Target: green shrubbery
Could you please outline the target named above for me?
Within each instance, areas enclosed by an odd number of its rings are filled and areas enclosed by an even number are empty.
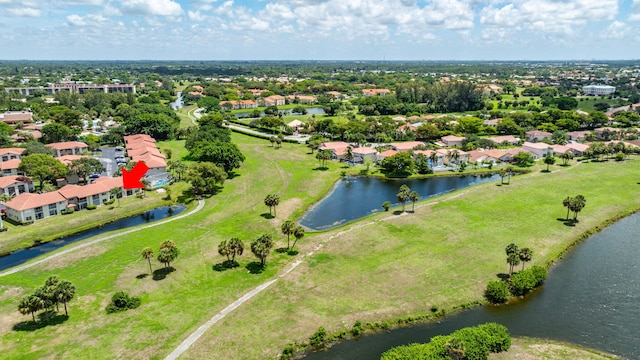
[[[547,273],[546,269],[540,266],[534,266],[529,269],[523,270],[514,274],[510,277],[508,282],[504,281],[496,280],[489,282],[485,291],[485,298],[490,302],[496,304],[507,302],[509,295],[509,293],[514,296],[520,296],[524,295],[543,282],[547,277]]]
[[[387,351],[382,355],[381,360],[424,360],[447,359],[455,358],[460,359],[478,360],[487,359],[490,352],[500,352],[508,350],[511,344],[511,340],[506,327],[496,323],[489,323],[478,326],[461,329],[447,336],[434,336],[428,344],[412,344],[393,348]]]
[[[507,301],[510,295],[510,291],[509,286],[505,281],[498,280],[494,280],[489,282],[485,291],[485,297],[488,301],[492,303],[497,304],[503,303]]]
[[[130,309],[134,309],[140,306],[141,300],[137,297],[131,297],[125,292],[122,291],[115,293],[112,297],[110,304],[106,308],[106,312],[111,313],[123,311]]]
[[[67,208],[69,209],[62,210],[61,213],[63,215],[72,214],[74,213],[74,209],[72,208]]]
[[[97,205],[91,204],[92,205],[87,205],[86,208],[88,210],[95,210],[97,207]]]

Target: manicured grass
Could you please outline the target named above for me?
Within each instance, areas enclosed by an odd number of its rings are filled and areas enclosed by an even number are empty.
[[[512,339],[512,343],[509,351],[497,354],[491,353],[488,359],[497,360],[525,359],[572,360],[576,359],[587,360],[621,359],[620,357],[591,349],[584,348],[576,345],[543,339],[516,337]]]
[[[413,214],[398,217],[385,212],[331,231],[304,236],[296,258],[273,251],[264,272],[252,275],[245,266],[255,261],[248,243],[264,232],[275,235],[276,248],[284,246],[286,239],[280,232],[281,221],[301,215],[305,208],[325,194],[339,175],[341,165],[330,161],[328,171],[317,170],[317,161],[303,145],[284,144],[282,149],[271,148],[270,142],[233,133],[233,138],[247,158],[236,177],[227,181],[222,192],[208,199],[205,209],[190,217],[105,242],[0,279],[0,349],[5,359],[52,357],[63,358],[163,358],[202,323],[257,285],[271,279],[288,264],[304,256],[303,264],[211,328],[183,358],[272,358],[290,341],[304,341],[321,325],[333,332],[350,327],[355,320],[378,321],[428,313],[433,304],[445,309],[480,299],[486,282],[507,269],[503,247],[511,241],[534,250],[534,264],[544,264],[559,255],[577,235],[617,215],[640,207],[636,174],[637,160],[618,163],[588,163],[546,173],[535,172],[513,178],[508,186],[487,183],[420,203]],[[70,318],[65,323],[30,331],[14,331],[10,327],[30,318],[17,313],[17,298],[41,285],[52,273],[75,283],[78,297],[69,304]],[[145,246],[156,247],[164,239],[174,239],[181,253],[173,265],[177,269],[163,280],[137,277],[150,271],[139,253]],[[235,236],[245,241],[245,254],[238,259],[241,267],[220,272],[212,269],[224,259],[217,254],[217,243]],[[121,290],[142,298],[141,308],[107,316],[104,310],[113,292]],[[575,228],[555,219],[565,216],[562,199],[582,193],[588,201]],[[270,219],[263,198],[271,192],[281,195],[276,219]]]
[[[227,181],[222,192],[208,199],[205,209],[191,217],[175,221],[170,225],[151,228],[92,246],[10,276],[0,278],[0,348],[4,359],[28,359],[49,356],[61,358],[162,358],[183,340],[184,336],[251,288],[271,278],[293,259],[289,255],[274,252],[268,257],[266,271],[252,275],[245,267],[256,260],[250,252],[250,241],[263,233],[271,233],[276,241],[276,248],[282,247],[286,240],[279,232],[280,223],[294,213],[298,214],[328,191],[337,176],[337,166],[332,163],[327,171],[313,170],[317,163],[304,146],[284,144],[282,149],[271,148],[268,141],[234,134],[233,138],[248,158],[235,177]],[[70,319],[64,323],[31,331],[13,331],[12,326],[30,318],[17,313],[17,302],[20,296],[30,292],[52,274],[71,281],[77,288],[77,297],[69,305]],[[177,270],[158,282],[150,277],[136,278],[149,272],[147,264],[139,255],[144,246],[156,247],[165,239],[175,240],[181,254],[173,265]],[[217,243],[232,237],[240,237],[245,243],[245,254],[238,259],[241,267],[220,272],[212,268],[224,260],[217,253]],[[122,313],[107,315],[104,310],[111,296],[119,289],[142,298],[142,307]],[[268,219],[268,208],[262,203],[267,193],[278,193],[281,198],[275,219]],[[154,270],[161,266],[154,260]]]
[[[223,322],[211,328],[185,355],[186,359],[205,359],[213,348],[220,358],[232,358],[241,352],[243,358],[262,358],[279,353],[291,341],[304,342],[321,325],[330,333],[349,330],[356,319],[365,322],[390,321],[403,317],[428,315],[432,306],[449,311],[458,305],[480,300],[487,282],[508,271],[503,248],[511,242],[534,249],[533,264],[546,264],[555,259],[581,234],[621,214],[640,208],[640,199],[634,195],[639,187],[636,172],[638,159],[621,163],[585,163],[549,173],[534,172],[512,178],[511,185],[497,186],[496,182],[483,184],[420,203],[415,213],[402,216],[380,213],[364,220],[314,237],[314,243],[325,243],[324,247],[309,257],[292,273],[261,294],[249,304],[238,309]],[[562,220],[566,212],[561,199],[578,194],[585,195],[588,204],[579,215],[580,222],[573,226],[566,226]]]
[[[173,203],[160,199],[165,196],[149,190],[143,200],[133,196],[120,199],[120,207],[117,201],[110,205],[100,206],[93,210],[87,210],[77,211],[72,214],[56,216],[37,221],[29,225],[14,225],[7,221],[2,222],[9,230],[0,234],[0,254],[5,254],[18,249],[34,246],[34,241],[47,242],[57,238],[100,226],[118,219],[139,214],[147,210]]]
[[[178,160],[185,161],[185,157],[189,154],[188,150],[184,148],[185,140],[172,140],[168,141],[160,141],[156,144],[162,153],[164,153],[164,149],[170,149],[172,154],[171,160]]]

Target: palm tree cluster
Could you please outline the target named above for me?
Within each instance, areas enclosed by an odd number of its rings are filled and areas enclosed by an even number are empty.
[[[283,234],[287,236],[287,250],[292,251],[296,244],[298,240],[305,236],[305,231],[303,227],[299,225],[296,226],[295,222],[290,220],[286,220],[286,221],[282,223],[281,228]],[[290,246],[290,235],[294,235],[295,239],[293,246]]]
[[[169,268],[171,262],[175,261],[179,254],[179,251],[175,244],[175,242],[171,240],[166,240],[160,244],[158,253],[157,258],[158,261],[164,264],[165,269]],[[141,252],[141,257],[148,261],[149,268],[150,272],[153,272],[151,264],[151,259],[155,256],[154,250],[150,247],[145,247]]]
[[[412,212],[414,212],[415,208],[415,204],[419,199],[419,194],[415,191],[411,191],[409,187],[405,184],[401,185],[401,186],[397,195],[397,200],[403,205],[402,212],[406,211],[405,210],[405,205],[408,200],[412,201]]]
[[[235,261],[235,257],[243,254],[244,250],[244,243],[239,239],[234,237],[227,241],[225,240],[221,241],[218,246],[218,253],[223,256],[227,257],[226,265],[228,263],[228,267],[232,267],[237,266]]]
[[[322,168],[326,168],[326,161],[331,160],[332,156],[331,152],[327,150],[322,150],[324,151],[318,151],[316,154],[316,158],[319,162],[319,166]]]
[[[575,222],[577,221],[577,214],[585,207],[586,203],[586,199],[582,195],[578,195],[574,197],[568,197],[563,200],[563,206],[567,208],[566,220],[569,221],[569,216],[570,212],[574,212],[574,215],[572,221]]]
[[[501,168],[498,172],[498,173],[501,178],[501,185],[504,184],[504,178],[507,177],[507,186],[510,182],[510,180],[511,176],[514,174],[514,169],[512,166],[508,166],[505,168]]]
[[[531,261],[533,253],[530,248],[524,248],[520,249],[516,244],[512,243],[506,246],[505,250],[507,257],[507,262],[510,266],[509,273],[510,277],[513,272],[513,268],[522,262],[522,270],[524,270],[525,263]]]
[[[35,313],[41,310],[53,311],[54,306],[59,312],[59,304],[63,303],[65,311],[65,315],[68,316],[67,303],[73,299],[75,295],[75,287],[69,280],[59,280],[57,276],[50,276],[45,282],[44,286],[38,287],[33,294],[23,296],[18,305],[18,310],[22,315],[31,314],[34,323],[35,321]]]
[[[264,267],[266,259],[270,253],[273,246],[273,240],[271,234],[263,234],[251,243],[251,250],[258,259],[260,259],[260,266]]]
[[[270,212],[270,216],[273,208],[273,216],[276,216],[276,208],[279,203],[280,200],[279,195],[275,194],[269,194],[265,197],[264,201],[265,205],[269,207]]]

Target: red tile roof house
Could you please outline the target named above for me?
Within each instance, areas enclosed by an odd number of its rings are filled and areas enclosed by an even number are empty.
[[[469,158],[468,157],[469,163],[475,163],[490,162],[494,164],[500,162],[499,156],[497,157],[496,157],[491,153],[487,151],[474,150],[468,152]]]
[[[13,125],[21,122],[24,124],[33,122],[33,115],[31,112],[21,111],[16,111],[12,112],[5,112],[4,114],[0,114],[0,121]]]
[[[80,210],[84,209],[89,205],[94,205],[99,206],[111,199],[110,191],[114,188],[121,188],[123,196],[133,195],[133,190],[124,191],[122,180],[122,177],[112,178],[104,177],[98,179],[91,184],[82,186],[76,185],[66,185],[58,190],[59,193],[67,199],[69,205],[74,205],[76,210]]]
[[[552,147],[545,143],[536,143],[526,142],[522,144],[522,148],[533,155],[535,159],[545,158],[548,154],[553,156],[554,152]]]
[[[70,165],[73,160],[77,160],[82,158],[86,158],[88,156],[72,155],[65,155],[58,157],[58,160],[64,164],[67,168]],[[64,184],[77,184],[80,182],[80,178],[77,174],[70,172],[68,172],[64,180]],[[62,184],[59,181],[58,185]]]
[[[33,181],[29,178],[21,175],[19,176],[10,176],[0,177],[0,193],[2,193],[10,196],[14,196],[18,195],[22,193],[29,193],[34,191]]]
[[[391,149],[379,153],[376,155],[376,159],[378,162],[383,160],[388,157],[392,156],[398,153],[397,151]]]
[[[364,96],[384,96],[391,93],[392,92],[388,89],[363,89],[362,91]]]
[[[88,145],[83,142],[72,141],[70,142],[65,142],[53,143],[44,145],[51,148],[55,150],[54,158],[65,155],[79,155],[84,152],[88,152]]]
[[[588,135],[592,132],[590,131],[575,131],[571,132],[568,132],[567,135],[568,135],[570,140],[575,141],[581,142],[586,140],[587,135]]]
[[[354,155],[353,163],[363,163],[366,158],[368,158],[374,161],[374,163],[377,159],[377,153],[378,153],[376,149],[372,147],[358,147],[353,149],[352,151]]]
[[[280,106],[285,105],[286,101],[284,97],[279,95],[273,95],[268,97],[267,97],[262,100],[264,106]]]
[[[469,162],[469,158],[470,158],[468,153],[464,151],[453,149],[437,149],[436,152],[442,155],[444,159],[444,164],[449,165],[457,165],[463,162]],[[458,155],[457,161],[450,155],[457,151]]]
[[[26,150],[23,148],[0,148],[0,162],[3,162],[14,159],[21,159],[22,153]]]
[[[585,151],[589,148],[589,145],[584,144],[580,143],[570,143],[565,146],[571,149],[575,156],[583,156]]]
[[[436,151],[432,150],[414,150],[414,156],[418,154],[422,154],[426,156],[429,160],[430,167],[431,166],[442,166],[444,165],[444,161],[445,155]],[[431,164],[431,157],[434,152],[436,155],[436,159],[435,164]]]
[[[5,204],[6,210],[6,215],[8,219],[18,223],[24,223],[42,219],[60,214],[60,212],[66,209],[68,204],[67,199],[57,191],[41,194],[23,193],[17,196]]]
[[[525,133],[526,137],[526,141],[530,142],[539,141],[545,139],[551,138],[552,134],[551,133],[537,130],[532,130]]]
[[[441,137],[441,142],[446,146],[454,147],[455,146],[460,147],[462,146],[462,142],[467,139],[464,137],[460,137],[452,135],[448,135],[448,136]]]
[[[341,160],[346,152],[346,149],[351,145],[345,142],[325,142],[319,145],[318,151],[322,151],[329,150],[332,154],[332,159],[337,160]]]
[[[11,159],[11,160],[0,162],[0,166],[1,176],[22,175],[24,175],[24,173],[18,169],[21,162],[21,160],[19,159]]]
[[[160,153],[160,152],[155,145],[155,140],[148,135],[142,134],[137,134],[139,135],[126,136],[125,141],[127,148],[127,154],[132,162],[136,162],[143,161],[149,168],[145,176],[151,176],[161,174],[165,174],[167,165],[164,155]]]
[[[415,141],[406,141],[408,142],[403,142],[391,143],[390,145],[395,151],[400,152],[407,152],[416,148],[416,147],[425,146],[425,142]]]
[[[510,145],[518,145],[520,141],[520,139],[511,135],[504,135],[506,136],[501,136],[489,137],[486,139],[493,142],[497,145],[501,145],[506,142]]]

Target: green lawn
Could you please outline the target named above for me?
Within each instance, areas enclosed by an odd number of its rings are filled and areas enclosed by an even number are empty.
[[[494,360],[528,359],[569,360],[577,359],[586,360],[597,360],[620,359],[620,357],[613,355],[571,344],[564,343],[551,340],[531,338],[514,337],[509,351],[497,354],[490,354],[489,359]]]
[[[104,242],[10,276],[0,278],[0,349],[5,359],[66,358],[163,358],[193,331],[246,292],[273,277],[296,259],[305,258],[300,266],[211,328],[183,358],[223,359],[275,357],[289,341],[305,341],[321,324],[331,332],[350,327],[354,320],[378,321],[428,313],[433,304],[446,309],[481,298],[485,283],[507,269],[503,247],[510,242],[533,249],[535,264],[545,264],[564,250],[577,235],[617,215],[640,207],[640,200],[637,196],[637,160],[618,163],[588,163],[568,168],[552,167],[552,173],[535,172],[513,178],[509,187],[488,183],[419,203],[414,214],[403,216],[381,213],[335,230],[304,236],[297,257],[272,252],[265,272],[252,275],[245,266],[254,261],[248,243],[264,232],[273,234],[279,248],[287,242],[279,232],[281,221],[301,215],[305,208],[325,194],[343,169],[332,161],[327,171],[314,170],[318,163],[303,145],[284,144],[282,149],[271,148],[270,142],[233,133],[233,138],[248,159],[220,193],[208,199],[205,209],[191,217]],[[70,303],[68,321],[31,331],[12,331],[12,326],[31,318],[17,313],[17,298],[39,286],[52,273],[75,283],[78,297]],[[156,247],[164,239],[174,239],[181,253],[174,265],[177,270],[162,280],[139,276],[148,272],[147,263],[138,255],[144,246]],[[217,254],[217,243],[235,236],[244,240],[246,253],[239,259],[241,267],[221,272],[212,269],[224,259]],[[576,227],[568,227],[556,219],[565,215],[561,199],[583,193],[588,202]],[[112,294],[120,289],[142,298],[142,307],[108,316],[104,310]],[[276,219],[270,219],[263,198],[271,192],[281,196]]]

